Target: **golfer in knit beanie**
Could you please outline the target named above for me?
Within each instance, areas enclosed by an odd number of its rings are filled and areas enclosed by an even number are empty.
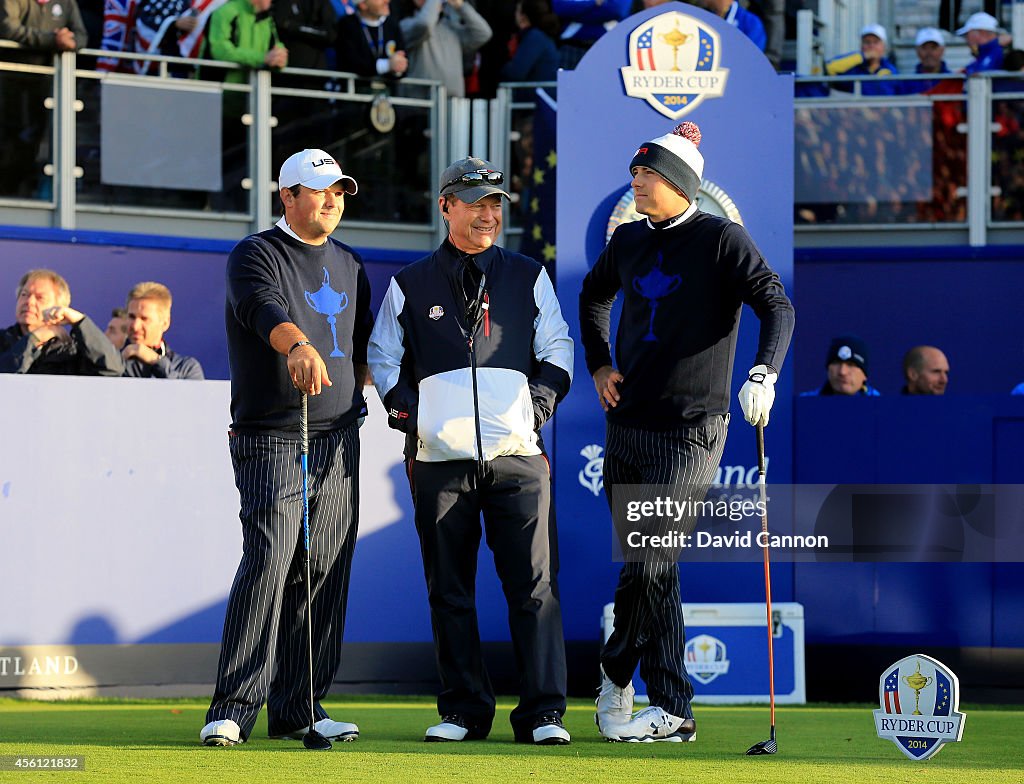
[[[692,204],[699,190],[704,168],[704,160],[698,149],[701,139],[700,128],[694,122],[684,122],[676,127],[672,132],[642,144],[634,155],[629,167],[630,174],[634,175],[636,167],[643,166],[655,171],[677,190]]]

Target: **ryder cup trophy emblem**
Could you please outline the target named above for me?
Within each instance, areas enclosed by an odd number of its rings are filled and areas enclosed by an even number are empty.
[[[939,661],[922,654],[905,657],[885,670],[880,678],[879,687],[880,708],[874,711],[876,730],[880,738],[891,740],[911,760],[924,760],[936,754],[946,742],[961,741],[966,715],[958,711],[959,685],[956,675]]]
[[[662,272],[661,267],[663,260],[663,255],[659,252],[657,261],[652,269],[644,276],[634,278],[633,287],[636,292],[649,301],[651,310],[648,334],[642,340],[655,343],[658,339],[654,332],[654,322],[659,299],[666,297],[677,289],[681,283],[680,275],[668,275]]]
[[[314,293],[305,290],[305,298],[308,305],[318,313],[327,317],[327,321],[331,329],[334,345],[330,357],[344,357],[345,355],[338,346],[336,326],[337,317],[348,305],[348,297],[346,293],[333,290],[330,285],[329,271],[324,267],[324,280],[320,289]]]

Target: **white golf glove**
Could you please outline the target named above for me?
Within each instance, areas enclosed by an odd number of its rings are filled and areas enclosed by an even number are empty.
[[[778,374],[762,364],[751,368],[748,374],[748,379],[741,388],[738,397],[745,418],[748,423],[755,426],[760,422],[764,427],[768,424],[770,411],[775,398],[774,386],[778,378]]]

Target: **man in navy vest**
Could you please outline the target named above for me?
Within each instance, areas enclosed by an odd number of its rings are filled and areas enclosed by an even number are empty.
[[[367,357],[391,426],[407,434],[407,458],[426,578],[441,686],[437,707],[442,721],[426,730],[426,741],[460,741],[486,738],[495,714],[495,697],[482,657],[475,605],[475,576],[483,515],[485,533],[508,604],[510,629],[521,679],[520,702],[510,717],[517,742],[551,745],[571,741],[561,719],[566,707],[566,665],[557,580],[558,563],[549,466],[539,431],[570,388],[574,348],[546,270],[534,260],[496,246],[502,223],[503,173],[479,158],[467,158],[450,165],[440,178],[438,206],[450,232],[436,252],[406,267],[392,279],[371,338]]]

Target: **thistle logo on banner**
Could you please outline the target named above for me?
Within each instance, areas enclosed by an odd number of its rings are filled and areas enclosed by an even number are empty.
[[[961,741],[966,715],[958,712],[959,684],[956,675],[939,661],[922,654],[916,654],[905,658],[888,667],[881,675],[879,685],[880,708],[873,713],[878,737],[892,741],[911,760],[925,760],[936,754],[946,742]]]
[[[692,676],[705,685],[715,680],[718,676],[727,674],[730,663],[726,656],[726,646],[722,641],[715,637],[705,634],[701,634],[687,641],[684,648],[684,656],[688,674]]]
[[[594,443],[585,447],[580,453],[587,461],[584,467],[578,474],[580,484],[596,496],[600,495],[603,485],[603,448]]]
[[[694,109],[706,98],[723,97],[729,69],[719,67],[721,51],[719,35],[714,29],[681,12],[671,11],[651,18],[634,29],[629,38],[629,65],[621,69],[625,91],[628,96],[645,99],[652,108],[671,119],[677,119]]]

